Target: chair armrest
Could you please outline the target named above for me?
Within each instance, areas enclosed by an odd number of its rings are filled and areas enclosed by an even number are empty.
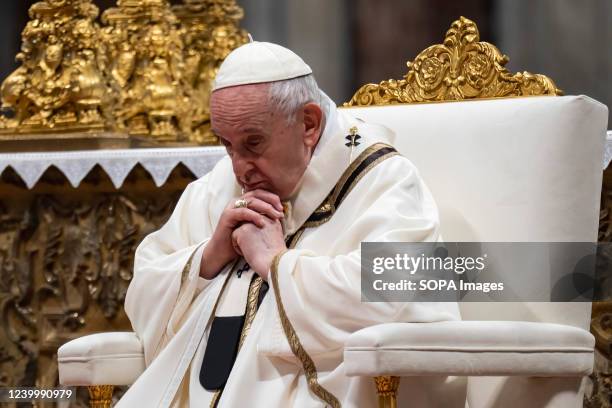
[[[351,335],[345,345],[344,360],[346,373],[350,376],[444,376],[448,375],[469,376],[534,376],[551,377],[588,375],[592,371],[594,360],[594,338],[591,333],[577,327],[548,323],[499,321],[447,321],[430,323],[392,323],[373,326],[361,330]]]
[[[61,346],[58,350],[58,358],[59,380],[60,384],[68,386],[111,385],[130,385],[138,378],[145,368],[143,347],[139,338],[133,332],[109,332],[89,335],[73,340]]]

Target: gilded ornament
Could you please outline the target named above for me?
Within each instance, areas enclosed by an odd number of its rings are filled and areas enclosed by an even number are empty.
[[[90,408],[110,408],[112,401],[112,395],[114,386],[110,385],[98,385],[96,386],[89,386],[88,389],[90,397]]]
[[[399,387],[400,377],[394,376],[378,376],[373,378],[376,386],[379,402],[379,408],[397,408],[397,391]]]
[[[218,144],[218,140],[210,130],[209,99],[214,78],[223,59],[235,48],[247,41],[248,35],[237,26],[244,12],[233,0],[186,0],[172,9],[168,0],[117,0],[117,6],[104,11],[101,27],[96,21],[100,10],[89,0],[48,0],[35,3],[30,10],[30,19],[22,33],[22,48],[16,59],[22,64],[5,79],[0,89],[3,115],[0,119],[0,139],[5,150],[75,149],[145,145]],[[40,140],[52,142],[40,144]]]
[[[100,11],[90,0],[48,0],[35,3],[29,10],[30,20],[23,31],[21,51],[15,58],[21,65],[4,80],[0,89],[3,115],[0,119],[0,134],[30,133],[34,134],[71,131],[88,132],[105,130],[112,126],[109,116],[111,107],[105,96],[108,92],[104,75],[98,64],[98,46],[100,39],[100,28],[95,21]]]
[[[185,72],[183,56],[184,46],[182,38],[182,29],[167,0],[118,0],[117,7],[106,10],[102,16],[102,59],[106,73],[110,72],[110,82],[113,92],[115,109],[113,113],[119,130],[134,136],[148,137],[157,142],[186,142],[190,131],[190,108],[191,88],[185,79]]]
[[[175,173],[162,188],[156,188],[143,168],[135,168],[121,191],[116,191],[101,168],[95,168],[78,189],[72,188],[61,173],[49,169],[32,192],[26,189],[14,171],[6,171],[0,184],[0,287],[2,322],[0,341],[0,385],[6,387],[29,387],[49,388],[58,386],[57,348],[65,342],[94,332],[131,330],[123,308],[127,288],[132,277],[134,252],[139,242],[168,218],[181,192],[194,177],[185,169]],[[78,406],[83,406],[87,392],[77,394]],[[108,399],[99,394],[101,403]]]
[[[509,59],[490,43],[481,42],[477,26],[474,22],[463,17],[453,23],[447,32],[443,43],[430,46],[420,53],[413,62],[407,62],[408,72],[401,80],[392,79],[375,84],[367,84],[361,87],[344,106],[360,106],[441,101],[451,101],[480,98],[490,98],[539,95],[561,95],[562,91],[557,88],[551,79],[543,75],[525,72],[512,74],[505,67]]]
[[[388,396],[395,395],[399,387],[400,378],[395,376],[379,376],[374,378],[377,389],[379,395],[384,396]]]
[[[182,24],[183,30],[185,73],[185,78],[191,89],[193,111],[191,113],[190,140],[199,144],[218,144],[218,138],[211,133],[210,126],[209,99],[213,82],[219,67],[227,55],[234,49],[248,41],[248,36],[245,30],[239,28],[238,24],[244,15],[242,8],[238,6],[234,0],[184,0],[182,5],[175,5],[172,9]]]

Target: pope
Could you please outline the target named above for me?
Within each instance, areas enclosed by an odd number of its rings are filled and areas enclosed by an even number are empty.
[[[126,296],[125,310],[144,347],[146,370],[119,401],[118,407],[309,407],[326,406],[363,407],[376,406],[376,396],[371,378],[346,377],[343,367],[343,344],[350,334],[365,327],[388,322],[429,322],[459,318],[456,303],[362,303],[360,288],[360,242],[411,241],[438,241],[438,215],[435,203],[415,167],[392,147],[395,135],[383,126],[368,124],[343,112],[319,89],[309,66],[292,51],[272,43],[251,42],[231,52],[218,70],[210,102],[211,127],[228,152],[210,173],[188,185],[170,218],[162,228],[146,237],[136,251],[133,277]]]

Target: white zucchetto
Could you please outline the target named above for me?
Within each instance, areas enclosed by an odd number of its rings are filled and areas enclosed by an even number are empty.
[[[270,82],[290,79],[311,74],[312,70],[299,56],[289,49],[273,43],[255,41],[243,45],[233,50],[225,59],[221,65],[215,79],[212,91],[234,86]]]

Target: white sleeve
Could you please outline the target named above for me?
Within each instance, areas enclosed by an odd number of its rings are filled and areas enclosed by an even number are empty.
[[[200,265],[203,248],[212,234],[212,227],[207,213],[208,197],[208,175],[189,185],[182,194],[170,218],[161,229],[148,235],[137,248],[134,261],[134,272],[125,298],[125,310],[134,330],[143,343],[147,367],[159,352],[162,345],[175,334],[182,316],[187,310],[198,287],[204,289],[208,281],[199,276]]]

